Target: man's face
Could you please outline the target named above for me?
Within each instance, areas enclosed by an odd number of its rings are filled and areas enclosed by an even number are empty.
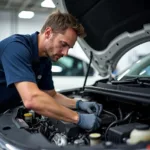
[[[74,30],[70,28],[69,28],[63,33],[57,33],[50,31],[51,32],[47,32],[47,38],[45,39],[44,50],[46,56],[51,58],[52,61],[56,61],[60,58],[67,55],[68,54],[68,50],[73,47],[77,39],[77,36]]]

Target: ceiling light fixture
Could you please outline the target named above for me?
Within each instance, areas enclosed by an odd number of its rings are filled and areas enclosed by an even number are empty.
[[[56,7],[52,0],[45,0],[41,3],[41,7],[51,8],[55,8]]]
[[[28,19],[30,19],[34,17],[34,12],[30,11],[21,11],[18,15],[19,18]]]

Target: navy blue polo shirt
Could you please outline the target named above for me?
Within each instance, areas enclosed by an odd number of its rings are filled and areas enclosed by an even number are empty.
[[[35,34],[29,35],[22,35],[16,34],[9,37],[1,41],[0,42],[0,104],[7,101],[13,101],[16,96],[18,93],[14,85],[14,83],[18,82],[27,81],[36,83],[41,90],[50,90],[54,89],[54,87],[52,79],[51,67],[51,63],[50,59],[45,57],[41,58],[39,58],[38,53],[38,32],[33,33]]]

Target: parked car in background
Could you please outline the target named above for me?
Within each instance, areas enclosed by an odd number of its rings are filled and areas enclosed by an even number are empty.
[[[84,85],[85,77],[87,73],[88,67],[89,67],[88,64],[87,58],[86,60],[84,56],[81,58],[80,56],[80,58],[74,55],[70,54],[69,55],[64,57],[60,59],[56,62],[52,62],[52,71],[54,84],[55,88],[57,91],[64,90],[72,88],[82,87]],[[90,85],[94,84],[97,80],[102,78],[98,73],[94,67],[90,66],[90,70],[89,71],[87,80],[86,85]],[[79,55],[81,56],[80,53]]]

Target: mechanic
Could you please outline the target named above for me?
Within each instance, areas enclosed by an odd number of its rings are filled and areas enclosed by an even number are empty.
[[[56,119],[74,123],[84,129],[90,130],[94,130],[100,127],[101,121],[99,117],[102,110],[102,105],[94,102],[85,102],[80,100],[78,101],[67,97],[55,91],[52,79],[51,66],[51,61],[56,61],[60,58],[67,55],[69,49],[73,47],[76,41],[78,36],[82,38],[85,34],[83,26],[70,14],[66,13],[62,13],[58,11],[54,11],[48,18],[42,28],[40,32],[36,32],[30,35],[24,35],[16,34],[9,37],[5,39],[0,42],[0,110],[1,112],[10,108],[12,108],[19,104],[22,99],[24,105],[27,109],[31,109],[41,115]],[[76,109],[88,112],[86,113],[79,113],[71,109]]]

